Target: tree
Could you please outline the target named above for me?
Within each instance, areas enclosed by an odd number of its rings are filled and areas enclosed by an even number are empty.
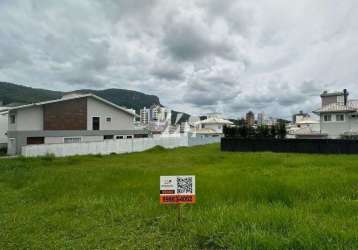
[[[257,127],[257,131],[256,133],[257,137],[261,138],[265,138],[269,137],[269,133],[270,133],[269,129],[267,125],[261,125]]]
[[[239,136],[243,138],[247,138],[249,133],[248,128],[245,126],[240,126],[238,130],[239,134]]]
[[[276,126],[272,125],[270,128],[270,135],[272,138],[276,138],[277,134]]]
[[[286,137],[287,132],[286,127],[286,123],[282,121],[278,123],[277,128],[278,137],[281,139],[285,139]]]

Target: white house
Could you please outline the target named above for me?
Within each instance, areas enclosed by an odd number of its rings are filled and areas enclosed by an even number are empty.
[[[287,138],[319,138],[323,137],[320,131],[320,123],[319,121],[312,118],[308,115],[305,116],[298,119],[295,120],[297,121],[293,124],[288,126],[288,131]]]
[[[3,111],[9,109],[6,107],[0,107],[0,148],[5,148],[7,147],[8,139],[6,134],[8,129],[8,117],[6,112]]]
[[[348,96],[349,94],[346,89],[341,92],[328,93],[327,90],[321,94],[321,107],[312,112],[320,116],[320,128],[321,134],[327,134],[329,138],[340,138],[345,135],[346,136],[358,136],[358,100],[348,100]]]
[[[143,130],[139,130],[135,129],[133,119],[136,115],[135,113],[97,96],[92,94],[73,94],[67,95],[60,99],[24,105],[8,109],[8,154],[20,154],[22,146],[36,144],[72,143],[77,142],[88,142],[129,138],[140,137],[147,137],[148,133]]]
[[[191,132],[199,135],[208,136],[219,136],[223,135],[223,128],[226,124],[226,126],[233,125],[231,121],[216,117],[211,117],[204,120],[199,121],[194,124],[195,127],[191,130]]]

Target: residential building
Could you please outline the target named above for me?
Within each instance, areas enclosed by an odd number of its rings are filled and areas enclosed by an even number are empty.
[[[233,125],[231,121],[220,118],[216,118],[212,117],[213,118],[208,118],[204,120],[201,120],[195,123],[195,127],[191,130],[191,132],[196,134],[208,136],[222,136],[223,134],[223,127]]]
[[[253,112],[252,111],[248,111],[250,112],[246,113],[246,126],[251,127],[255,125],[255,116]]]
[[[300,112],[299,110],[299,113],[293,115],[292,117],[292,121],[295,125],[295,123],[305,119],[305,118],[309,118],[311,116],[307,113],[305,113],[301,110]]]
[[[165,107],[163,107],[159,105],[154,105],[150,107],[151,113],[151,115],[150,120],[153,121],[165,122],[171,119],[171,110]]]
[[[144,107],[144,108],[140,110],[140,122],[143,124],[148,124],[152,122],[166,122],[171,121],[171,110],[156,104],[154,105],[153,105],[149,108]]]
[[[260,125],[264,125],[265,123],[265,113],[263,112],[259,113],[258,112],[257,119],[257,124]]]
[[[345,89],[341,92],[336,92],[330,93],[326,91],[321,94],[321,107],[313,112],[320,116],[320,129],[322,134],[326,135],[330,138],[339,138],[343,136],[358,136],[358,100],[348,100],[349,92]]]
[[[6,134],[8,129],[8,116],[6,110],[9,108],[7,107],[0,107],[0,149],[5,148],[7,147],[8,139]]]
[[[287,138],[294,138],[309,139],[322,138],[322,134],[320,132],[320,123],[319,121],[312,118],[309,115],[305,117],[297,120],[296,119],[296,123],[291,123],[293,124],[288,125],[287,130],[288,131]]]
[[[147,109],[145,106],[144,108],[140,110],[140,123],[143,124],[148,124],[150,119],[150,109]]]
[[[9,140],[8,145],[8,154],[20,154],[22,146],[36,144],[71,143],[100,141],[112,139],[118,139],[138,137],[147,137],[149,132],[142,130],[135,130],[133,120],[135,113],[97,96],[92,94],[72,94],[63,96],[63,98],[49,101],[36,103],[9,108],[8,113],[8,130],[7,135]]]
[[[221,118],[222,120],[223,116],[221,113],[215,112],[211,112],[213,113],[208,113],[206,114],[206,118]]]

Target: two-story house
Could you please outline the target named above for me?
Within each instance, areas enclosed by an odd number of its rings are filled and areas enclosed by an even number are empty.
[[[72,93],[60,99],[24,105],[8,109],[8,154],[12,155],[21,153],[21,149],[23,145],[40,144],[67,143],[90,142],[100,141],[112,139],[119,139],[139,137],[148,137],[148,132],[141,130],[135,130],[134,126],[134,122],[135,113],[97,96],[92,94],[80,94]]]
[[[348,100],[349,92],[345,89],[341,92],[328,93],[327,90],[321,94],[321,107],[312,112],[320,116],[320,126],[321,134],[327,134],[329,138],[335,139],[343,136],[358,135],[358,100]]]
[[[208,137],[211,136],[222,136],[223,134],[223,130],[224,126],[229,126],[234,124],[230,121],[219,117],[209,117],[209,118],[195,122],[194,126],[195,126],[191,131],[192,133]]]

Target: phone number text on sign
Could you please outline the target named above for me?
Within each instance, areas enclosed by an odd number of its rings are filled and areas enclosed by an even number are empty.
[[[170,204],[191,203],[195,203],[196,199],[195,192],[195,176],[160,176],[160,203],[165,204]]]

